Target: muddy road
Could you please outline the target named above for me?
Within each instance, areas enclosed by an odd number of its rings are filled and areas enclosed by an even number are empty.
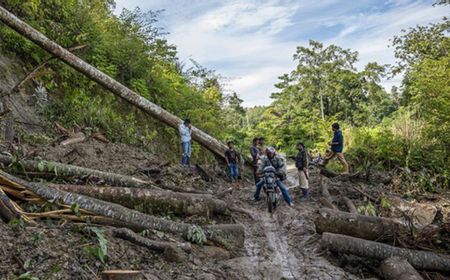
[[[291,164],[288,169],[288,175],[287,184],[294,203],[294,207],[290,207],[283,201],[278,209],[272,215],[268,213],[264,199],[259,202],[252,202],[254,188],[249,184],[233,193],[233,199],[236,204],[252,213],[253,219],[237,220],[246,227],[246,236],[245,247],[241,256],[227,261],[221,266],[223,272],[228,274],[226,278],[239,279],[361,279],[348,273],[332,264],[324,257],[324,253],[319,246],[320,235],[316,234],[313,221],[314,213],[319,205],[316,199],[315,191],[318,187],[318,176],[312,174],[310,184],[313,194],[311,199],[305,202],[298,201],[300,196],[298,187],[297,170]]]

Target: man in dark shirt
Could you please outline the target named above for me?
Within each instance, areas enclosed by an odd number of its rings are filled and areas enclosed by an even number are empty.
[[[260,154],[258,147],[259,143],[259,138],[255,137],[254,139],[253,137],[252,147],[251,145],[250,151],[252,158],[253,173],[255,182],[255,185],[258,181],[257,170],[257,164]]]
[[[343,164],[344,168],[344,173],[342,174],[348,174],[349,172],[349,166],[345,159],[344,155],[343,154],[343,147],[344,141],[342,133],[340,130],[340,127],[338,123],[335,123],[332,125],[332,129],[334,133],[333,141],[329,143],[331,148],[331,152],[329,154],[324,160],[324,161],[323,165],[326,166],[329,161],[330,160],[337,156],[338,160]]]
[[[309,181],[308,166],[308,157],[306,149],[303,143],[302,144],[301,142],[297,144],[297,148],[299,152],[295,158],[295,164],[298,171],[299,181],[299,185],[302,192],[302,195],[301,199],[307,199],[309,195],[309,186],[308,179]]]
[[[227,141],[228,148],[225,152],[225,157],[229,170],[230,178],[232,183],[237,182],[237,181],[239,174],[238,166],[239,162],[239,157],[237,153],[234,148],[233,142],[229,141],[228,143]]]

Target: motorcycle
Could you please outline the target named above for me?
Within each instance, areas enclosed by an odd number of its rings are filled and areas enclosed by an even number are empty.
[[[266,194],[267,205],[268,207],[268,212],[271,213],[279,206],[280,202],[280,196],[281,192],[280,189],[276,183],[278,179],[276,175],[276,171],[274,167],[272,166],[268,166],[264,168],[263,172],[264,176],[263,175],[264,184],[263,188]]]

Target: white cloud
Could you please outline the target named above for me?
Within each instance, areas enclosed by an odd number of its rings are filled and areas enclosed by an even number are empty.
[[[323,0],[319,1],[274,0],[226,1],[211,0],[207,1],[195,0],[191,1],[185,0],[166,1],[158,0],[147,1],[127,0],[116,0],[118,8],[132,8],[136,5],[143,5],[142,9],[166,9],[163,19],[164,27],[169,32],[168,39],[178,47],[179,55],[182,60],[193,58],[206,67],[212,68],[226,77],[232,77],[228,87],[240,94],[246,106],[268,104],[278,76],[291,71],[294,67],[292,56],[297,45],[307,45],[308,39],[318,38],[326,44],[334,44],[360,52],[359,69],[368,62],[376,61],[382,64],[391,64],[395,61],[392,48],[387,47],[392,36],[400,34],[401,29],[438,21],[444,16],[449,14],[449,7],[432,7],[432,1],[390,0],[381,2],[377,0],[353,1]],[[399,83],[400,79],[385,81],[382,83],[388,88]]]

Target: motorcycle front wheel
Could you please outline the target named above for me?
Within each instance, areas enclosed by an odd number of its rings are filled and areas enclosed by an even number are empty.
[[[273,209],[274,193],[272,192],[268,192],[267,194],[267,198],[268,212],[271,213],[272,213]]]

